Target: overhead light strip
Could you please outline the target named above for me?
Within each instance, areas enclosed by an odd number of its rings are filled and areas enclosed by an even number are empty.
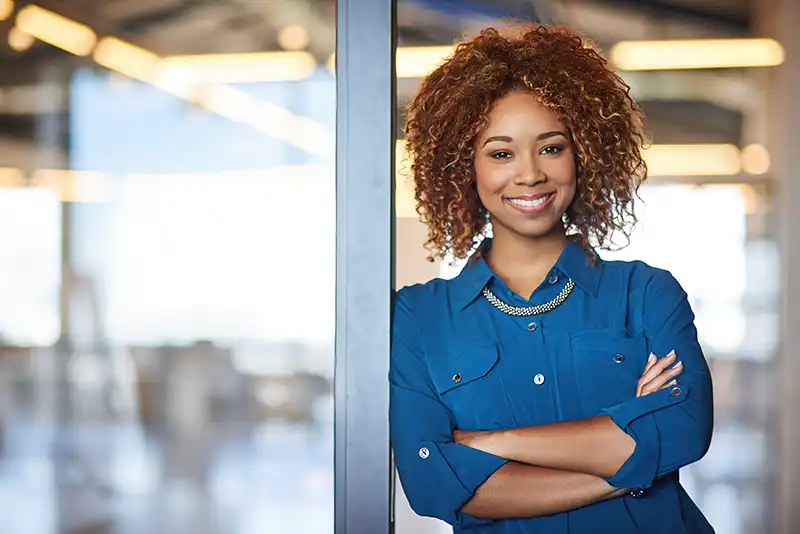
[[[735,68],[771,67],[783,64],[786,54],[780,43],[773,39],[702,39],[696,40],[626,41],[615,44],[610,51],[610,60],[618,69],[627,71]]]
[[[202,61],[190,57],[177,60],[167,60],[149,50],[114,37],[103,37],[98,43],[96,35],[89,27],[35,5],[28,5],[17,14],[16,27],[25,34],[79,56],[91,55],[97,63],[113,71],[149,84],[180,98],[191,102],[229,119],[244,123],[256,130],[289,143],[313,155],[330,156],[334,143],[333,134],[326,126],[310,118],[296,115],[284,108],[252,97],[243,91],[217,82],[212,78],[220,73],[221,65],[236,63],[253,69],[254,63],[243,55],[231,56],[209,67],[210,63],[195,72],[185,64],[203,65]],[[308,69],[308,58],[293,53],[292,59],[285,55],[281,61],[284,67],[292,62]]]

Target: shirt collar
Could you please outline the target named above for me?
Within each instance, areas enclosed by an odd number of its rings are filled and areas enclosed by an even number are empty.
[[[566,276],[574,281],[577,286],[596,297],[600,280],[602,261],[598,258],[596,263],[592,263],[588,254],[580,245],[568,240],[553,269],[563,272]],[[484,254],[491,245],[491,238],[486,238],[479,248],[483,252],[479,258],[471,257],[460,273],[454,280],[454,285],[452,295],[454,305],[458,310],[462,310],[472,302],[495,275],[484,259]]]

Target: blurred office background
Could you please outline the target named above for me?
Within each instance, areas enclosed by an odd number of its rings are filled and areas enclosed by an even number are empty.
[[[335,80],[333,72],[336,0],[0,0],[0,477],[0,534],[320,534],[333,532],[333,362],[335,255]],[[709,456],[684,471],[684,484],[721,534],[777,533],[780,425],[784,412],[798,407],[780,403],[781,245],[777,212],[786,166],[776,165],[778,121],[796,102],[775,100],[778,66],[798,59],[781,46],[775,3],[746,0],[398,0],[398,117],[424,74],[441,59],[454,39],[511,16],[570,24],[588,33],[607,51],[645,109],[655,145],[648,154],[652,177],[642,192],[641,225],[628,249],[605,256],[642,259],[674,272],[691,296],[716,385],[716,432]],[[410,189],[401,169],[397,182],[397,286],[457,274],[459,264],[425,262],[424,227],[416,220]],[[399,534],[448,532],[443,523],[414,517],[400,494],[397,516]],[[713,49],[706,39],[776,37],[778,41],[731,43]],[[666,52],[643,49],[642,40],[680,40]],[[402,167],[402,140],[396,150]]]

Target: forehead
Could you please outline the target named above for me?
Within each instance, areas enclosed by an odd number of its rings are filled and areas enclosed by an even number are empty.
[[[564,129],[564,126],[554,112],[540,102],[535,94],[528,92],[510,92],[494,102],[488,116],[488,124],[484,133],[498,129],[530,130],[532,134],[539,131]]]

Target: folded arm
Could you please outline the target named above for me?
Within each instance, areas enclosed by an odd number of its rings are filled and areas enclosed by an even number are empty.
[[[413,510],[420,515],[436,517],[461,528],[492,523],[496,519],[544,515],[570,510],[622,494],[600,477],[515,463],[486,452],[454,442],[452,438],[455,422],[452,413],[438,398],[422,354],[412,315],[401,293],[396,300],[390,372],[390,419],[391,439],[400,480]]]
[[[489,518],[493,519],[547,515],[576,509],[599,501],[613,498],[626,494],[628,490],[614,488],[601,478],[576,472],[557,470],[513,462],[509,462],[494,473],[475,492],[473,497],[461,508],[461,512],[477,518]]]
[[[657,478],[701,459],[709,447],[713,423],[713,403],[710,373],[697,339],[694,317],[685,294],[675,279],[663,270],[650,284],[645,299],[645,333],[652,351],[663,355],[674,349],[683,364],[678,384],[603,410],[596,416],[588,419],[492,432],[455,433],[456,441],[504,458],[539,466],[576,471],[602,477],[616,487],[648,488]]]

